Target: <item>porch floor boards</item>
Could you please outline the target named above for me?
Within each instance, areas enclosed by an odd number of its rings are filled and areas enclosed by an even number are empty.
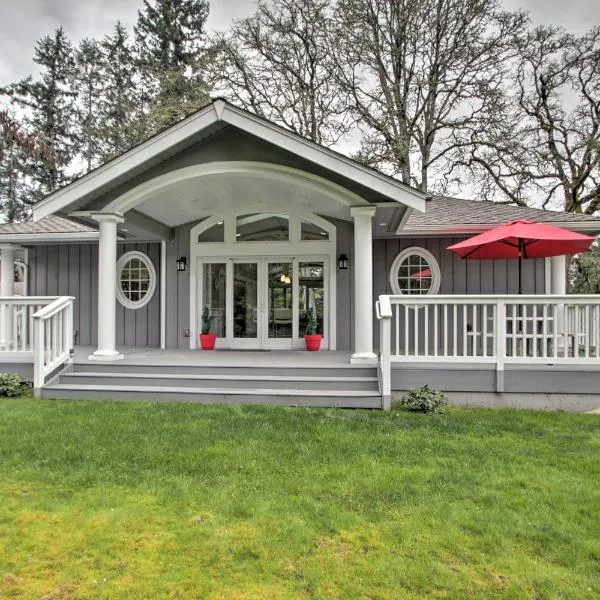
[[[274,350],[270,351],[218,350],[208,351],[184,349],[170,349],[131,347],[118,347],[117,351],[121,352],[125,358],[119,361],[102,363],[101,361],[89,360],[96,348],[89,346],[75,346],[74,364],[139,365],[176,366],[254,367],[309,368],[355,367],[350,364],[350,353],[341,351],[329,351],[309,352],[302,350]]]

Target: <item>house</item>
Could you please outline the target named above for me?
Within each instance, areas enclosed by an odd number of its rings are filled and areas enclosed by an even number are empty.
[[[588,394],[587,380],[596,378],[598,305],[594,298],[571,297],[576,306],[565,301],[565,257],[524,261],[524,307],[512,319],[525,319],[532,309],[541,310],[533,328],[506,329],[506,314],[494,308],[517,292],[516,261],[463,261],[445,249],[452,243],[506,221],[523,218],[549,222],[580,232],[600,233],[600,218],[449,198],[428,198],[424,193],[219,99],[46,198],[33,208],[33,222],[0,226],[0,369],[20,371],[34,378],[38,393],[49,396],[127,396],[256,401],[354,406],[381,406],[382,385],[380,300],[396,304],[391,317],[382,317],[390,328],[388,378],[393,391],[429,381],[447,390],[496,394],[511,391],[530,394],[539,389],[540,372],[560,364],[578,370],[569,393]],[[316,310],[323,341],[320,353],[289,352],[302,349],[308,308]],[[495,340],[510,336],[520,384],[511,389],[508,374],[499,385],[497,364],[510,362],[506,342],[501,362]],[[198,351],[202,308],[208,306],[212,329],[218,336],[216,353]],[[24,274],[24,295],[17,297],[12,276],[15,260]],[[575,321],[582,331],[564,331]],[[523,364],[536,368],[524,377]],[[584,324],[580,305],[589,317]]]

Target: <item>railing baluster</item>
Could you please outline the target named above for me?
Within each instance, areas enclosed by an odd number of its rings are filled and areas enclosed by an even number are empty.
[[[434,348],[433,346],[434,356],[437,357],[438,355],[438,305],[434,305],[433,307],[434,311]]]
[[[488,325],[489,327],[488,318],[488,305],[484,303],[483,308],[483,312],[482,316],[483,322],[483,327],[482,350],[482,355],[485,359],[488,355]]]
[[[395,347],[396,351],[395,352],[396,356],[400,356],[400,306],[398,303],[395,308]]]
[[[456,357],[458,356],[457,347],[457,336],[458,332],[457,315],[457,305],[453,303],[453,356]]]
[[[414,355],[419,357],[419,315],[420,311],[418,307],[413,307],[414,323]]]
[[[425,311],[424,320],[424,341],[423,339],[424,347],[424,356],[429,357],[429,306],[427,303],[424,307]]]
[[[444,337],[443,356],[446,357],[448,356],[448,305],[446,302],[443,306],[444,311],[443,309]]]
[[[409,307],[405,303],[404,308],[404,317],[405,335],[405,339],[404,356],[410,356],[409,347],[409,330],[410,326],[409,319]]]

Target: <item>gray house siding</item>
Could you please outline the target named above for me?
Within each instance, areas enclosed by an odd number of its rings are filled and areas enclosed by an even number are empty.
[[[97,341],[97,296],[98,274],[98,244],[57,244],[32,246],[29,253],[29,295],[70,295],[76,298],[74,305],[74,327],[77,345],[95,345]],[[126,346],[160,346],[160,288],[158,284],[153,297],[145,307],[137,310],[126,309],[116,301],[117,327],[117,345]],[[119,243],[117,249],[117,258],[128,251],[137,250],[147,254],[156,268],[158,281],[160,283],[160,243]]]

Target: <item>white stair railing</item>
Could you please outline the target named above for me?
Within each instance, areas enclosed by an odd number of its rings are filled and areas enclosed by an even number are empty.
[[[37,395],[46,382],[46,377],[72,358],[74,345],[73,324],[73,305],[74,297],[65,296],[57,299],[32,315],[34,335],[34,391]]]

